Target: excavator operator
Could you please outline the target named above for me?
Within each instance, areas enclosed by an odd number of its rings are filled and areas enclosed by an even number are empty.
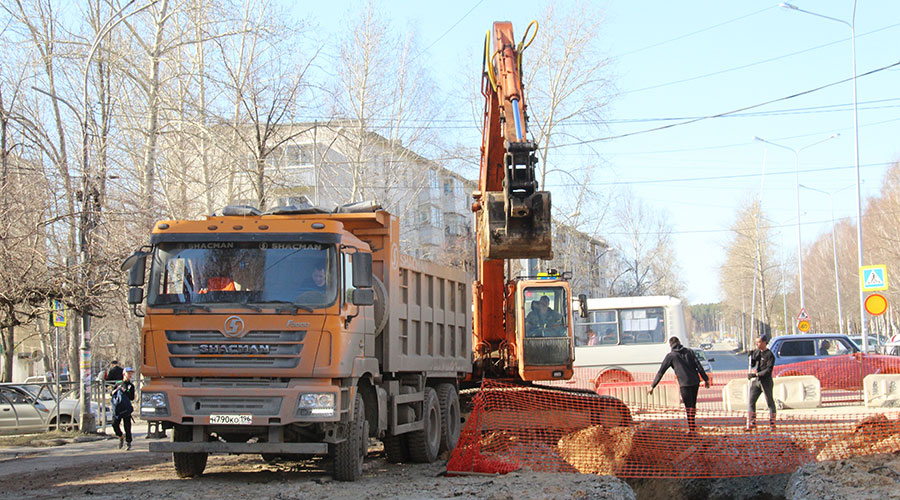
[[[562,326],[561,316],[549,307],[550,300],[548,296],[544,295],[531,303],[532,310],[526,317],[526,337],[549,337],[565,335],[559,332]]]

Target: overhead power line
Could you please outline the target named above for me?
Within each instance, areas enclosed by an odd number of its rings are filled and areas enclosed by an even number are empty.
[[[794,94],[779,98],[725,112],[695,118],[679,122],[643,130],[610,136],[555,145],[550,146],[551,149],[588,144],[617,139],[659,131],[695,123],[700,121],[727,116],[779,102],[785,101],[806,95],[853,80],[852,76],[850,77],[815,88],[799,92]],[[896,67],[900,65],[900,61],[875,69],[862,74],[856,75],[857,79]]]

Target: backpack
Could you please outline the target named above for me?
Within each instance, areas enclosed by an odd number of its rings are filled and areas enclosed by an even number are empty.
[[[129,415],[134,411],[131,402],[125,394],[124,389],[113,391],[110,401],[113,410],[113,414],[117,417],[123,417]]]

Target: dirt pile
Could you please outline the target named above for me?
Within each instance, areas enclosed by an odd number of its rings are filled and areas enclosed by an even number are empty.
[[[580,472],[594,474],[612,474],[621,477],[723,477],[772,474],[791,472],[801,464],[809,462],[814,458],[810,452],[796,443],[788,436],[777,434],[729,434],[714,432],[693,435],[653,422],[643,422],[631,427],[617,427],[606,429],[601,426],[594,426],[565,435],[558,442],[559,455]]]
[[[836,436],[834,440],[825,444],[824,448],[817,454],[816,459],[820,461],[844,459],[856,456],[897,452],[900,451],[900,420],[887,418],[884,414],[878,414],[859,421],[850,432]]]

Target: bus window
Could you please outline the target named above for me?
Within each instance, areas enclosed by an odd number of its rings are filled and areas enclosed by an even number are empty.
[[[659,307],[649,307],[651,308],[629,309],[621,310],[619,315],[622,334],[621,344],[643,344],[660,343],[665,341],[665,318],[663,308]]]
[[[576,317],[575,333],[577,346],[614,345],[618,344],[619,331],[617,315],[615,310],[601,310],[599,311],[590,311],[587,318]]]

